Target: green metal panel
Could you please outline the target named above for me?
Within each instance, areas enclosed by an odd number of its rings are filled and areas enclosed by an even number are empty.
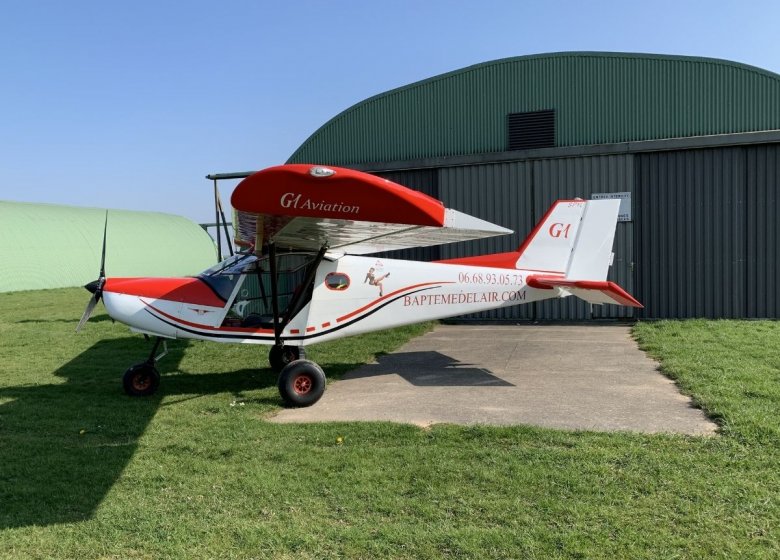
[[[509,113],[556,109],[557,146],[575,146],[780,129],[780,76],[758,68],[724,60],[678,56],[585,52],[548,54],[504,59],[477,65],[392,90],[354,105],[321,127],[289,158],[290,163],[321,163],[341,165],[506,151],[507,147],[506,117]]]
[[[0,292],[76,286],[82,285],[97,278],[99,271],[103,232],[106,210],[102,209],[0,201]],[[213,240],[200,226],[183,217],[160,213],[108,210],[106,273],[110,276],[178,276],[195,274],[216,263],[216,252]]]

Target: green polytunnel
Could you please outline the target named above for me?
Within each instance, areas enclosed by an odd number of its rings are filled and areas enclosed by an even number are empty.
[[[509,115],[554,114],[554,136],[546,147],[568,147],[749,132],[780,129],[780,76],[762,69],[726,60],[685,56],[591,52],[569,52],[516,57],[482,63],[385,92],[358,103],[331,119],[307,139],[290,158],[289,163],[317,163],[344,165],[504,152],[512,149],[507,122]]]
[[[96,279],[99,273],[104,225],[108,215],[105,269],[107,276],[119,277],[142,276],[183,276],[196,274],[217,262],[214,240],[199,225],[183,217],[164,213],[131,211],[0,201],[0,292],[79,286]]]

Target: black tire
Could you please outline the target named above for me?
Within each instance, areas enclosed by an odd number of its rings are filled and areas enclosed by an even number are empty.
[[[285,366],[294,361],[302,358],[300,347],[296,346],[279,346],[273,345],[269,352],[269,362],[272,369],[279,374]]]
[[[305,407],[313,405],[321,398],[325,391],[326,379],[324,372],[317,364],[308,360],[297,360],[286,365],[279,375],[278,386],[280,394],[286,405],[294,407]]]
[[[160,375],[157,369],[152,364],[146,363],[140,363],[129,368],[123,375],[123,385],[125,393],[130,396],[139,397],[149,396],[155,393],[159,386],[160,382]]]

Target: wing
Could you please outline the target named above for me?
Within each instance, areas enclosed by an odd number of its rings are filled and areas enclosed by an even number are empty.
[[[482,238],[511,233],[508,229],[445,207],[440,201],[387,180],[365,173],[347,169],[295,164],[275,167],[258,172],[242,181],[233,192],[231,202],[236,212],[235,221],[236,245],[261,248],[264,242],[272,241],[280,248],[318,250],[325,244],[331,250],[354,254],[363,254],[414,247],[421,247]]]

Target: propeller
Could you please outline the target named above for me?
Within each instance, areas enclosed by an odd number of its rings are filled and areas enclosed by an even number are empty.
[[[102,289],[106,281],[105,272],[106,239],[107,237],[107,220],[108,212],[106,212],[103,237],[100,270],[98,279],[90,282],[83,287],[93,294],[89,301],[83,314],[77,326],[76,331],[78,333],[91,316],[97,304],[102,297]]]

